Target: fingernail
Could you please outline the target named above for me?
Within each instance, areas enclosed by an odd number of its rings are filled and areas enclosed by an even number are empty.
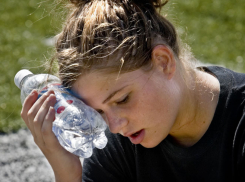
[[[35,88],[33,91],[32,89],[31,95],[34,95],[36,91]]]
[[[50,90],[49,89],[46,93],[45,91],[45,95],[47,95],[47,96],[51,94]]]
[[[51,97],[55,96],[55,95],[51,93],[48,98],[48,100],[52,100]]]
[[[52,99],[51,98],[51,93],[48,97],[48,100]]]

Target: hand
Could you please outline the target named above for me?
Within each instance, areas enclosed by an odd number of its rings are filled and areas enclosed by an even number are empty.
[[[64,182],[70,181],[74,182],[75,181],[81,181],[82,172],[82,168],[81,163],[78,156],[76,156],[64,149],[59,143],[57,139],[52,130],[52,124],[55,118],[55,111],[53,107],[56,102],[56,98],[52,89],[44,94],[37,100],[38,94],[35,89],[25,100],[21,113],[21,117],[22,117],[33,136],[35,142],[41,150],[51,165],[55,175],[56,181],[66,181]]]

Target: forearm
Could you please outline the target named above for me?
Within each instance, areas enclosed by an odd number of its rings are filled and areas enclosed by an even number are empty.
[[[66,179],[60,179],[55,177],[55,182],[82,182],[82,177],[79,177],[68,180]]]
[[[61,179],[60,177],[56,177],[55,175],[55,182],[82,182],[82,176],[79,176],[75,178],[70,179],[72,178],[66,179]]]
[[[82,165],[78,157],[74,155],[72,157],[70,156],[69,158],[63,157],[66,155],[58,156],[57,154],[53,154],[57,156],[46,156],[54,172],[55,180],[57,182],[81,182],[82,180]]]
[[[71,171],[70,169],[69,171],[71,172],[65,171],[64,172],[63,174],[61,171],[54,171],[55,179],[56,182],[82,182],[82,169],[79,165],[78,168],[72,167]]]

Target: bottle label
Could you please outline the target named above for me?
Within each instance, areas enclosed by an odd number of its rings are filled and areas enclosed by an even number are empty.
[[[54,84],[50,84],[46,86],[39,91],[38,99],[45,93],[49,90],[51,90],[51,89],[55,91],[56,99],[56,105],[55,109],[57,114],[61,114],[66,108],[66,106],[64,105],[69,105],[73,103],[74,102],[72,98],[72,97],[67,96],[69,95],[68,89],[67,91],[60,83],[52,83]],[[64,103],[65,102],[61,103],[60,102],[66,98],[69,97],[65,104]],[[58,106],[60,107],[57,107]]]

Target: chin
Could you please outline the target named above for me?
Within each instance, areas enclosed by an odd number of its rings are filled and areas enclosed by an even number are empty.
[[[149,142],[145,143],[147,142],[144,142],[140,143],[143,147],[148,148],[153,148],[157,146],[160,142],[159,143],[155,142],[151,142],[147,143]]]

